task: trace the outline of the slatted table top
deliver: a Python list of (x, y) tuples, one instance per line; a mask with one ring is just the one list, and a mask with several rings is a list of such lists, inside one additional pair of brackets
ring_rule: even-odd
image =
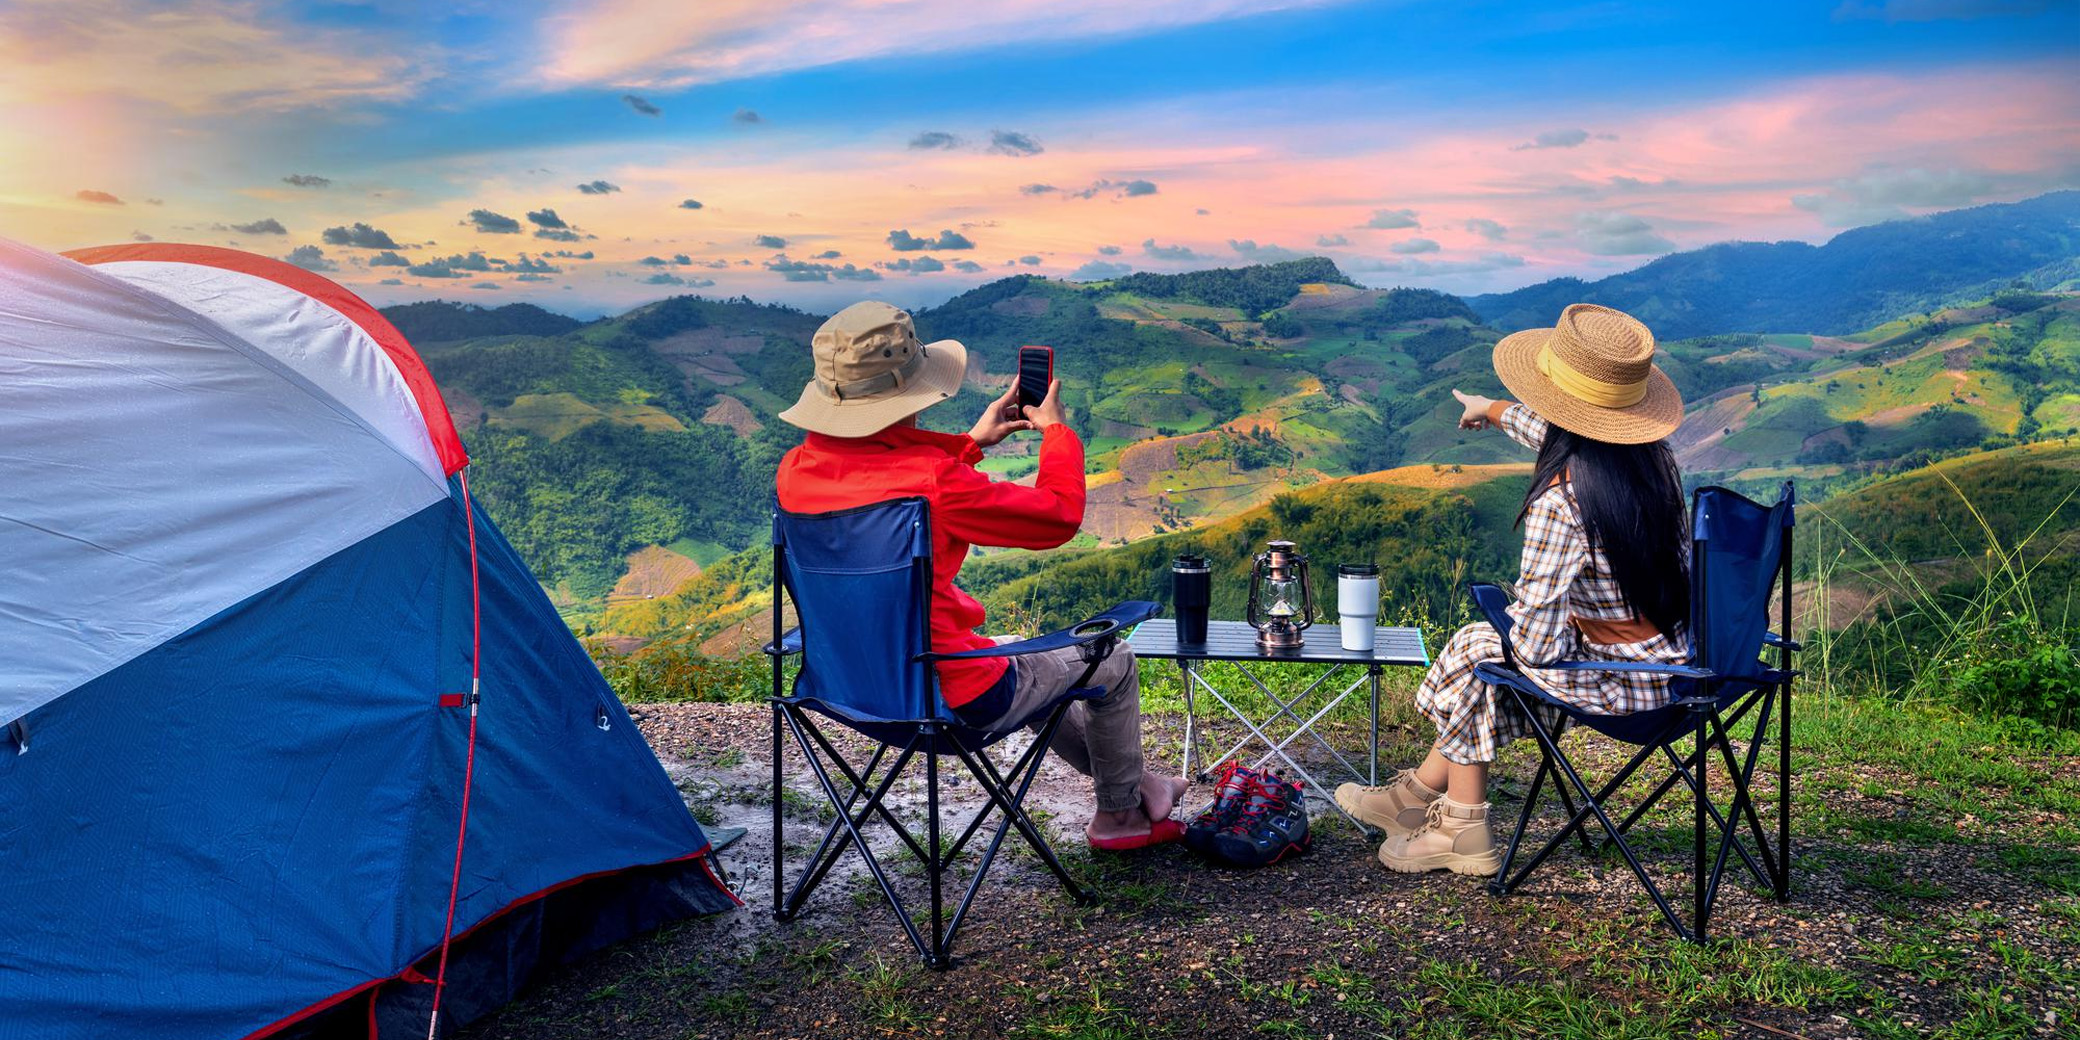
[(1197, 645), (1178, 644), (1174, 619), (1160, 618), (1143, 622), (1128, 640), (1137, 657), (1154, 659), (1315, 663), (1346, 663), (1409, 666), (1426, 666), (1431, 663), (1418, 628), (1377, 626), (1373, 651), (1351, 651), (1341, 647), (1340, 626), (1334, 622), (1317, 623), (1303, 632), (1304, 646), (1289, 651), (1267, 652), (1256, 644), (1256, 630), (1243, 621), (1209, 620), (1206, 643)]

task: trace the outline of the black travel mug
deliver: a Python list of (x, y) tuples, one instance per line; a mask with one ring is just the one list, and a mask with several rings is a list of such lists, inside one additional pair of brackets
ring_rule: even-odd
[(1210, 568), (1204, 556), (1185, 554), (1174, 558), (1172, 571), (1173, 585), (1173, 600), (1176, 617), (1177, 639), (1180, 644), (1199, 645), (1206, 642), (1210, 591)]

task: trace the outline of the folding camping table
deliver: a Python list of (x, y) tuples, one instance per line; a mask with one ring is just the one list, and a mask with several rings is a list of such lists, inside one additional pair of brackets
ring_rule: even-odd
[[(1254, 764), (1258, 769), (1275, 756), (1316, 795), (1324, 799), (1362, 831), (1373, 831), (1334, 803), (1331, 787), (1322, 783), (1287, 752), (1287, 747), (1304, 735), (1313, 738), (1357, 783), (1378, 784), (1380, 679), (1385, 666), (1427, 667), (1430, 662), (1418, 628), (1378, 626), (1372, 651), (1350, 651), (1341, 646), (1340, 625), (1316, 624), (1303, 632), (1304, 646), (1288, 651), (1268, 652), (1256, 644), (1256, 629), (1240, 621), (1209, 621), (1205, 644), (1179, 645), (1173, 619), (1150, 619), (1139, 626), (1128, 641), (1138, 658), (1176, 660), (1183, 672), (1186, 715), (1182, 771), (1190, 778), (1197, 736), (1195, 690), (1208, 694), (1247, 729), (1249, 734), (1209, 764), (1209, 768), (1241, 754), (1254, 741), (1266, 747)], [(1369, 686), (1370, 736), (1363, 770), (1355, 765), (1316, 730), (1316, 724), (1361, 687)], [(1241, 676), (1277, 707), (1267, 715), (1256, 720), (1207, 680), (1201, 668), (1208, 661), (1232, 662)], [(1327, 664), (1327, 669), (1290, 700), (1275, 693), (1251, 669), (1264, 664)], [(1333, 695), (1331, 682), (1349, 667), (1363, 672)], [(1283, 718), (1293, 726), (1282, 738), (1275, 739), (1267, 732)], [(1306, 703), (1319, 691), (1329, 699), (1303, 718)]]

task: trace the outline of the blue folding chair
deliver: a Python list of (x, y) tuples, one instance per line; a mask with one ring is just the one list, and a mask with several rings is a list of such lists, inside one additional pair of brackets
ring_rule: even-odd
[[(932, 566), (929, 508), (922, 498), (907, 498), (825, 514), (774, 513), (774, 641), (765, 648), (773, 660), (774, 910), (777, 919), (792, 920), (848, 847), (857, 851), (924, 962), (937, 970), (951, 966), (951, 945), (1007, 833), (1014, 828), (1075, 900), (1086, 904), (1092, 899), (1064, 868), (1022, 804), (1070, 703), (1102, 697), (1104, 689), (1085, 685), (1126, 629), (1158, 613), (1154, 602), (1127, 602), (1068, 629), (1035, 638), (962, 653), (938, 654), (928, 649)], [(943, 705), (934, 664), (946, 660), (1010, 656), (1077, 646), (1088, 667), (1071, 689), (1000, 730), (983, 731), (964, 724)], [(836, 814), (792, 889), (786, 888), (783, 789), (783, 727), (793, 735)], [(925, 869), (931, 906), (929, 936), (923, 935), (861, 831), (875, 816), (885, 822)], [(942, 843), (939, 776), (941, 755), (957, 757), (987, 797), (950, 845)], [(914, 757), (925, 761), (926, 837), (922, 842), (884, 805), (884, 797)], [(947, 870), (994, 813), (1000, 818), (951, 918), (944, 914), (943, 883)], [(855, 731), (875, 743), (871, 759), (858, 770), (844, 758), (812, 717), (819, 715)], [(1008, 770), (1000, 772), (985, 749), (1037, 721), (1039, 736)], [(781, 592), (794, 603), (800, 625), (783, 634)], [(799, 654), (802, 661), (790, 691), (784, 682), (785, 659)], [(895, 758), (877, 780), (874, 774), (892, 749)]]
[[(1617, 847), (1668, 923), (1684, 938), (1703, 941), (1729, 853), (1737, 853), (1760, 885), (1785, 900), (1790, 888), (1790, 715), (1791, 653), (1802, 648), (1791, 639), (1791, 555), (1795, 489), (1787, 480), (1775, 505), (1768, 508), (1720, 486), (1700, 488), (1692, 503), (1690, 665), (1591, 661), (1532, 665), (1536, 669), (1633, 672), (1672, 675), (1671, 698), (1664, 706), (1625, 715), (1598, 715), (1555, 697), (1524, 673), (1515, 656), (1505, 593), (1491, 583), (1471, 586), (1475, 603), (1501, 637), (1504, 659), (1475, 666), (1476, 677), (1508, 692), (1529, 719), (1541, 752), (1541, 763), (1490, 891), (1506, 895), (1572, 835), (1593, 853), (1585, 825), (1592, 814), (1607, 834), (1601, 848)], [(1686, 929), (1624, 835), (1679, 782), (1690, 788), (1693, 804), (1693, 916)], [(1592, 793), (1543, 720), (1555, 714), (1639, 749), (1611, 781)], [(1512, 875), (1512, 867), (1548, 776), (1570, 814), (1567, 824)], [(1773, 711), (1778, 725), (1775, 840), (1766, 835), (1750, 790)], [(1657, 754), (1667, 757), (1673, 769), (1622, 822), (1614, 822), (1602, 804)], [(1731, 807), (1723, 816), (1708, 790), (1708, 752), (1716, 747), (1733, 785)], [(1737, 757), (1728, 733), (1752, 711), (1756, 722), (1744, 759)], [(1769, 631), (1768, 606), (1773, 584), (1781, 582), (1779, 629)], [(1707, 870), (1707, 837), (1715, 828), (1719, 843)], [(1776, 668), (1761, 660), (1764, 644), (1777, 648)], [(1687, 756), (1675, 749), (1685, 735), (1692, 737)], [(1743, 823), (1754, 840), (1752, 851), (1739, 833)], [(1573, 794), (1585, 800), (1577, 810)]]

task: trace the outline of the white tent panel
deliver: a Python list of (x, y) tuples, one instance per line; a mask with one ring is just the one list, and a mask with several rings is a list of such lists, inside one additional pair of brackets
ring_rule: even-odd
[(274, 356), (360, 415), (395, 447), (421, 465), (431, 477), (441, 480), (442, 470), (420, 409), (402, 375), (379, 345), (358, 326), (328, 306), (302, 292), (255, 275), (192, 263), (156, 261), (121, 261), (95, 265), (97, 269), (143, 287), (209, 317), (245, 341)]
[(11, 721), (168, 640), (212, 615), (441, 500), (447, 485), (419, 459), (401, 453), (354, 411), (221, 326), (138, 286), (59, 257), (0, 239), (0, 567), (0, 724)]

